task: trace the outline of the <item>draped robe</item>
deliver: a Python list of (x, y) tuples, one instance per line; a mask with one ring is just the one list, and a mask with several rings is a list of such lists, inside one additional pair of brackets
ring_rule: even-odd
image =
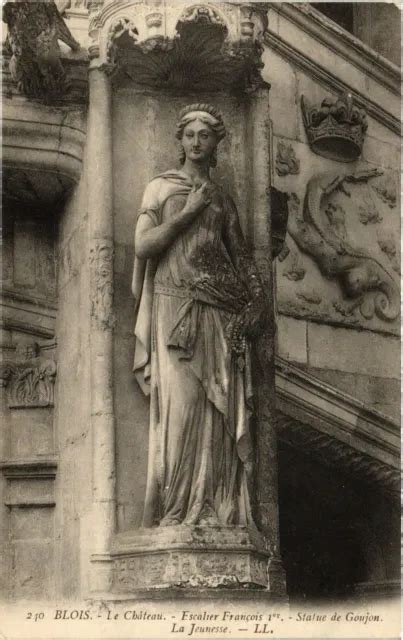
[[(143, 526), (186, 524), (246, 524), (252, 521), (248, 491), (247, 472), (251, 470), (252, 446), (249, 425), (252, 392), (251, 385), (249, 347), (247, 343), (242, 358), (237, 357), (231, 348), (230, 337), (234, 321), (248, 300), (247, 286), (238, 273), (223, 242), (223, 232), (229, 216), (238, 216), (232, 200), (217, 188), (211, 204), (177, 237), (163, 254), (154, 259), (135, 259), (133, 290), (136, 300), (136, 311), (134, 372), (143, 392), (150, 395), (150, 414), (148, 471)], [(156, 227), (182, 210), (193, 184), (185, 174), (179, 171), (169, 171), (153, 179), (147, 186), (139, 215), (147, 215)]]

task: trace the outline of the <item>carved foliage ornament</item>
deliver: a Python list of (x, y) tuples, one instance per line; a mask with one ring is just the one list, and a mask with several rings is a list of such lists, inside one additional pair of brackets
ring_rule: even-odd
[(41, 2), (15, 1), (7, 0), (3, 7), (3, 21), (8, 25), (8, 32), (6, 46), (11, 54), (9, 65), (10, 72), (20, 91), (24, 93), (29, 97), (47, 99), (59, 94), (63, 86), (64, 70), (60, 60), (60, 51), (58, 40), (62, 41), (74, 50), (79, 49), (79, 45), (73, 37), (60, 15), (54, 0), (41, 0)]
[(364, 249), (358, 249), (347, 241), (345, 227), (345, 212), (341, 207), (330, 204), (328, 198), (337, 191), (342, 191), (350, 197), (346, 184), (365, 183), (382, 173), (375, 169), (344, 175), (330, 173), (322, 174), (312, 177), (307, 185), (302, 214), (298, 213), (290, 219), (288, 231), (300, 250), (313, 258), (324, 276), (339, 283), (346, 298), (354, 300), (354, 306), (359, 308), (363, 317), (369, 319), (376, 315), (379, 319), (389, 322), (397, 318), (400, 310), (399, 289), (395, 281), (378, 259), (372, 256)]
[(103, 330), (112, 330), (115, 324), (113, 309), (113, 245), (107, 241), (95, 241), (94, 245), (91, 249), (90, 254), (91, 278), (91, 316), (96, 328)]
[(41, 357), (38, 344), (34, 342), (27, 345), (17, 345), (15, 361), (5, 361), (1, 363), (0, 374), (0, 386), (8, 388), (8, 407), (13, 408), (53, 407), (54, 403), (54, 386), (57, 368), (55, 360)]
[(304, 124), (310, 146), (315, 153), (324, 157), (339, 161), (346, 162), (354, 161), (361, 153), (365, 133), (368, 127), (365, 111), (356, 107), (351, 94), (345, 93), (336, 99), (325, 98), (319, 106), (310, 104), (303, 95), (301, 99), (301, 106)]

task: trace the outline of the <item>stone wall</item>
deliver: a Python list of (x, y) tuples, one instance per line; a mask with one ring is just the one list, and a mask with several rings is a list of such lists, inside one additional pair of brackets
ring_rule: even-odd
[[(309, 147), (301, 106), (301, 96), (319, 106), (325, 97), (333, 99), (338, 95), (332, 73), (344, 82), (353, 82), (352, 88), (362, 91), (363, 101), (370, 101), (377, 94), (373, 89), (373, 79), (358, 72), (348, 59), (344, 61), (325, 51), (303, 29), (297, 37), (295, 22), (287, 22), (289, 16), (273, 10), (269, 24), (271, 35), (263, 58), (265, 63), (264, 76), (271, 83), (270, 100), (273, 129), (273, 185), (289, 195), (289, 228), (284, 251), (276, 260), (275, 269), (278, 341), (278, 355), (309, 370), (316, 376), (395, 418), (399, 416), (399, 272), (399, 223), (400, 217), (398, 196), (399, 136), (393, 131), (385, 114), (368, 114), (368, 127), (360, 158), (347, 164), (319, 156)], [(323, 173), (344, 175), (368, 169), (377, 169), (380, 175), (358, 185), (349, 185), (348, 194), (338, 193), (329, 206), (320, 211), (321, 221), (329, 234), (363, 258), (356, 265), (375, 263), (380, 266), (380, 279), (390, 283), (389, 300), (395, 308), (388, 317), (370, 306), (387, 286), (377, 289), (368, 282), (368, 292), (354, 297), (343, 289), (343, 276), (328, 277), (314, 256), (300, 249), (294, 238), (296, 223), (304, 217), (304, 201), (309, 180)], [(385, 91), (383, 99), (378, 100), (378, 107), (394, 111), (397, 103), (396, 95)], [(309, 59), (327, 67), (327, 77), (308, 63)], [(280, 37), (299, 54), (286, 56), (286, 47), (280, 43)]]

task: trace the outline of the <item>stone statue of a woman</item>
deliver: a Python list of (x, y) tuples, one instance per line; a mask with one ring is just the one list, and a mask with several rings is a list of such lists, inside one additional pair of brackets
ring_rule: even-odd
[(138, 382), (145, 393), (150, 394), (150, 419), (148, 476), (143, 523), (145, 527), (183, 524), (218, 525), (250, 524), (252, 520), (249, 491), (253, 460), (252, 442), (249, 425), (252, 396), (250, 364), (250, 341), (264, 328), (266, 301), (258, 272), (244, 240), (234, 202), (210, 177), (210, 167), (215, 166), (217, 145), (227, 133), (220, 113), (209, 104), (193, 104), (182, 109), (176, 134), (181, 143), (181, 170), (171, 170), (155, 177), (146, 187), (135, 232), (135, 263), (133, 285), (137, 314), (135, 330), (136, 342), (134, 369)]

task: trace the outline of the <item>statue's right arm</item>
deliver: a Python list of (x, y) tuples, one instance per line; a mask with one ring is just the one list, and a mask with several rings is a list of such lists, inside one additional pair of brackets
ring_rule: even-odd
[(145, 259), (155, 257), (164, 252), (188, 224), (185, 217), (179, 215), (172, 219), (157, 226), (154, 223), (147, 214), (140, 215), (136, 226), (135, 239), (135, 253), (138, 258)]
[(210, 198), (205, 188), (202, 186), (199, 188), (194, 188), (189, 194), (183, 209), (169, 220), (156, 226), (150, 217), (146, 213), (140, 215), (136, 226), (135, 239), (135, 253), (138, 258), (145, 259), (156, 257), (165, 251), (171, 244), (190, 224), (210, 202)]

